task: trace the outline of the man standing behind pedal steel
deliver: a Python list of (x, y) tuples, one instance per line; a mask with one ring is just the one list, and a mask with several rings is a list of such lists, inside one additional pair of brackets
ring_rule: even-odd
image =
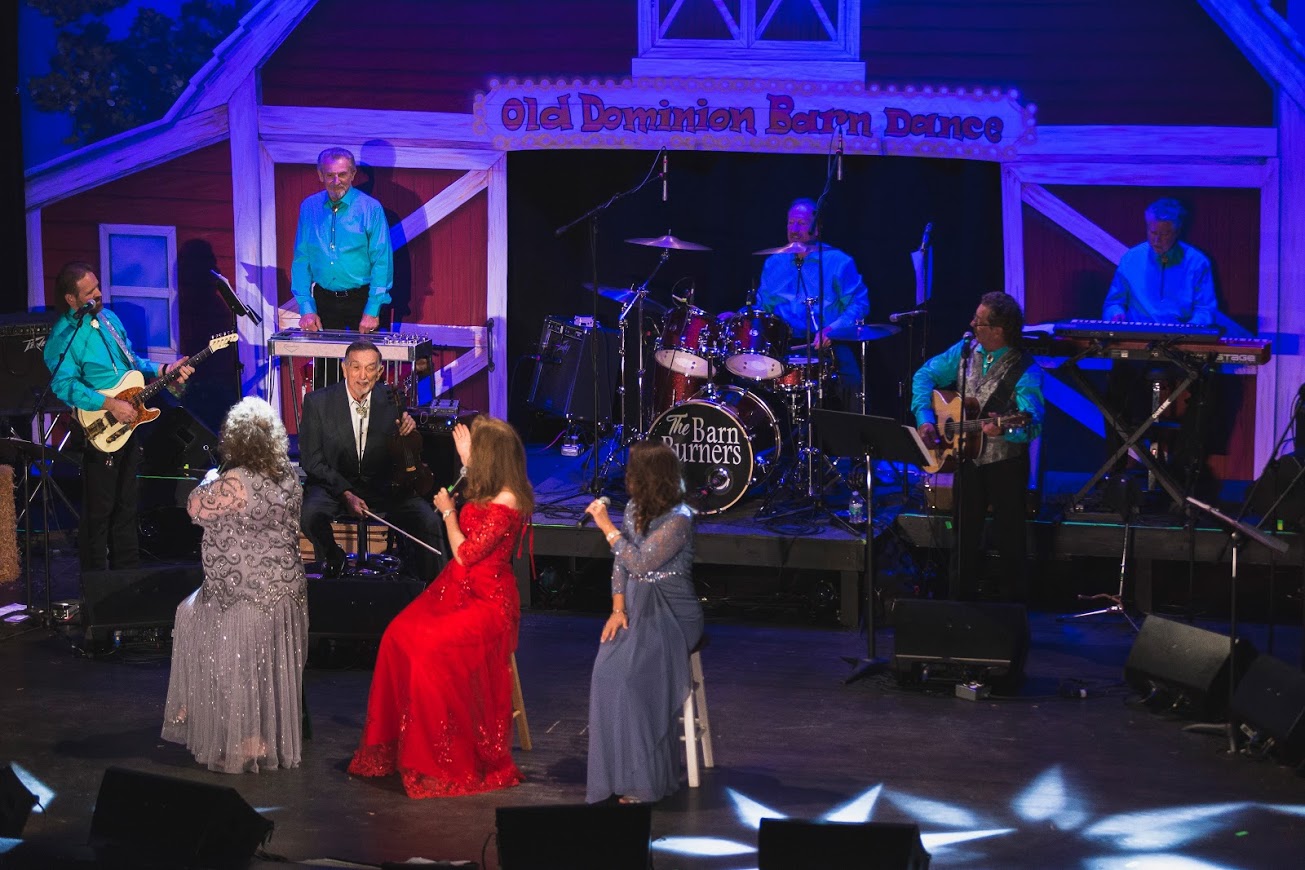
[(1020, 346), (1024, 318), (1016, 300), (1001, 291), (983, 295), (971, 324), (974, 334), (927, 361), (913, 376), (912, 405), (922, 440), (932, 448), (940, 443), (931, 396), (935, 389), (957, 389), (965, 376), (965, 396), (977, 401), (981, 418), (1020, 413), (1029, 415), (1026, 424), (1001, 430), (993, 422), (983, 423), (984, 445), (975, 460), (962, 462), (957, 473), (959, 492), (957, 511), (959, 529), (950, 587), (950, 598), (972, 601), (977, 595), (979, 560), (987, 506), (991, 503), (996, 544), (1001, 559), (1000, 592), (1003, 600), (1020, 601), (1025, 599), (1027, 489), (1029, 477), (1028, 442), (1039, 434), (1045, 410), (1042, 388), (1042, 370)]
[(318, 156), (317, 173), (326, 190), (309, 196), (301, 202), (291, 272), (291, 291), (301, 312), (300, 327), (306, 331), (356, 329), (363, 334), (378, 330), (382, 307), (389, 302), (393, 279), (393, 254), (388, 223), (379, 201), (352, 187), (357, 166), (352, 152), (342, 148), (327, 148)]
[[(133, 423), (139, 414), (131, 402), (104, 396), (98, 391), (113, 388), (128, 371), (136, 370), (149, 377), (162, 377), (170, 367), (138, 356), (132, 348), (127, 333), (117, 315), (103, 307), (101, 284), (92, 266), (81, 261), (64, 265), (54, 284), (69, 310), (54, 324), (44, 350), (45, 362), (52, 372), (51, 392), (71, 407), (85, 411), (108, 411), (117, 422)], [(133, 434), (121, 449), (106, 454), (86, 443), (83, 462), (83, 505), (78, 536), (82, 571), (127, 568), (139, 566), (137, 474), (141, 458), (141, 439)], [(190, 365), (179, 366), (176, 383), (184, 383), (194, 370)], [(62, 366), (58, 361), (67, 349)]]

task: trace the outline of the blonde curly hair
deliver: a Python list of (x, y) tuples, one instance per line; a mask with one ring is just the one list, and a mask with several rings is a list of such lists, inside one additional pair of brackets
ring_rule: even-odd
[(246, 397), (231, 408), (221, 426), (219, 447), (225, 468), (241, 467), (271, 479), (280, 480), (294, 474), (288, 456), (288, 437), (285, 427), (269, 403), (257, 397)]

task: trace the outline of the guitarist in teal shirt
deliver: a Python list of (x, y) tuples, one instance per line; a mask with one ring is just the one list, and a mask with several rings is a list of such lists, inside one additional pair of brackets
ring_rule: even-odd
[[(85, 411), (107, 411), (118, 421), (131, 423), (139, 413), (132, 403), (103, 395), (98, 391), (113, 388), (128, 370), (136, 370), (151, 378), (166, 375), (169, 364), (157, 364), (136, 354), (121, 322), (115, 314), (103, 308), (100, 282), (92, 266), (78, 261), (64, 266), (54, 284), (69, 310), (54, 324), (44, 350), (45, 362), (52, 372), (51, 391), (68, 406)], [(82, 571), (136, 567), (140, 563), (137, 530), (137, 474), (141, 457), (140, 439), (132, 439), (114, 453), (105, 453), (86, 445), (83, 463), (83, 502), (78, 539)], [(176, 382), (183, 383), (193, 372), (193, 367), (182, 364), (176, 373)]]

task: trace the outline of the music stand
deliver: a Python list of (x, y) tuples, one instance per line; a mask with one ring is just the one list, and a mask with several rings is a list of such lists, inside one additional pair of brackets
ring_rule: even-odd
[(855, 668), (844, 683), (851, 683), (868, 673), (881, 671), (888, 665), (887, 660), (877, 658), (874, 613), (874, 589), (873, 478), (874, 460), (880, 460), (895, 464), (928, 465), (933, 457), (915, 429), (901, 424), (896, 419), (820, 409), (811, 411), (811, 423), (827, 450), (834, 456), (863, 456), (866, 464), (865, 484), (866, 520), (864, 566), (864, 597), (867, 652), (864, 658), (844, 658)]
[[(1214, 518), (1229, 531), (1231, 547), (1229, 653), (1228, 704), (1230, 715), (1233, 708), (1233, 698), (1236, 685), (1237, 661), (1237, 609), (1238, 551), (1241, 544), (1245, 539), (1250, 539), (1279, 554), (1285, 553), (1288, 549), (1288, 543), (1267, 535), (1258, 529), (1233, 518), (1212, 506), (1189, 496), (1184, 501)], [(1236, 732), (1230, 720), (1227, 729), (1230, 753), (1237, 753)]]

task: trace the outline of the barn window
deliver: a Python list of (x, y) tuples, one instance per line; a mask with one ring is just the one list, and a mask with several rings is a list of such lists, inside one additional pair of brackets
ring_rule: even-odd
[(860, 0), (646, 0), (640, 5), (639, 54), (631, 68), (635, 75), (754, 77), (769, 76), (864, 81), (864, 64), (860, 62)]
[(100, 224), (101, 282), (104, 301), (124, 323), (134, 349), (158, 362), (175, 361), (179, 356), (179, 333), (176, 232), (173, 226)]

